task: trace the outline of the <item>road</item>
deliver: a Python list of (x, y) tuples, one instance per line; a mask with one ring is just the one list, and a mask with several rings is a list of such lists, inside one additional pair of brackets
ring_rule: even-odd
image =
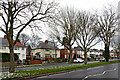
[(120, 80), (120, 63), (116, 63), (112, 64), (101, 66), (90, 68), (79, 70), (69, 72), (57, 74), (46, 76), (40, 77), (33, 79), (28, 79), (31, 80)]
[[(72, 65), (83, 64), (85, 63), (75, 63), (69, 64), (65, 62), (61, 63), (50, 63), (46, 65), (42, 66), (29, 67), (16, 68), (15, 67), (15, 71), (24, 70), (32, 69), (45, 68), (59, 66), (65, 66)], [(6, 69), (1, 70), (0, 68), (0, 72), (8, 72), (10, 70)], [(87, 62), (90, 63), (96, 63), (100, 61), (90, 61), (92, 62)], [(114, 59), (112, 60), (117, 60), (115, 59)], [(111, 59), (110, 61), (112, 61)]]

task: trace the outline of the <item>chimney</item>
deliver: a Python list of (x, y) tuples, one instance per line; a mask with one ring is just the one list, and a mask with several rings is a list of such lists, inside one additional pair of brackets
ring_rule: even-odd
[(7, 35), (4, 35), (4, 39), (7, 39)]
[(74, 49), (77, 49), (77, 47), (74, 47)]
[(48, 40), (45, 40), (45, 44), (48, 44)]

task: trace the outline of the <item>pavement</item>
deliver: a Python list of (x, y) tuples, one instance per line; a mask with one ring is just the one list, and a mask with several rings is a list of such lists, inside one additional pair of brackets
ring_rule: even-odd
[(30, 80), (120, 80), (120, 63), (115, 63), (113, 64), (109, 64), (107, 65), (94, 67), (80, 70), (73, 71), (64, 73), (57, 74), (45, 76), (40, 77), (32, 79), (27, 79)]

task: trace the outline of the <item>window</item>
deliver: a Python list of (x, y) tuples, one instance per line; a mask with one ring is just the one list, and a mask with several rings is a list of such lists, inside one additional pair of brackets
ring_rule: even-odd
[(68, 54), (70, 52), (68, 49)]
[(24, 58), (25, 54), (22, 54), (22, 58)]
[(50, 58), (50, 54), (45, 54), (45, 58)]
[(55, 52), (55, 50), (51, 50), (54, 52)]
[(1, 49), (5, 49), (7, 48), (3, 46), (1, 47), (0, 48)]
[(66, 59), (66, 54), (65, 57)]
[(76, 51), (73, 50), (72, 52), (74, 53)]
[(14, 50), (19, 50), (19, 47), (14, 47)]
[(46, 49), (46, 51), (49, 51), (49, 49)]
[(55, 58), (57, 57), (57, 54), (52, 54), (52, 57)]
[(24, 50), (24, 47), (22, 47), (22, 50)]

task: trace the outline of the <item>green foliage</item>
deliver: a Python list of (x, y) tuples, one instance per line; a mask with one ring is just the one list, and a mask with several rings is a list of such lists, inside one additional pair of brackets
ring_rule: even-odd
[[(10, 60), (10, 53), (0, 53), (1, 56), (2, 54), (2, 62), (9, 62)], [(14, 54), (14, 57), (15, 61), (18, 60), (18, 55), (16, 54)]]
[(94, 56), (90, 56), (90, 57), (94, 59)]
[(56, 62), (60, 63), (61, 61), (62, 63), (62, 59), (60, 58), (56, 58), (55, 61)]

